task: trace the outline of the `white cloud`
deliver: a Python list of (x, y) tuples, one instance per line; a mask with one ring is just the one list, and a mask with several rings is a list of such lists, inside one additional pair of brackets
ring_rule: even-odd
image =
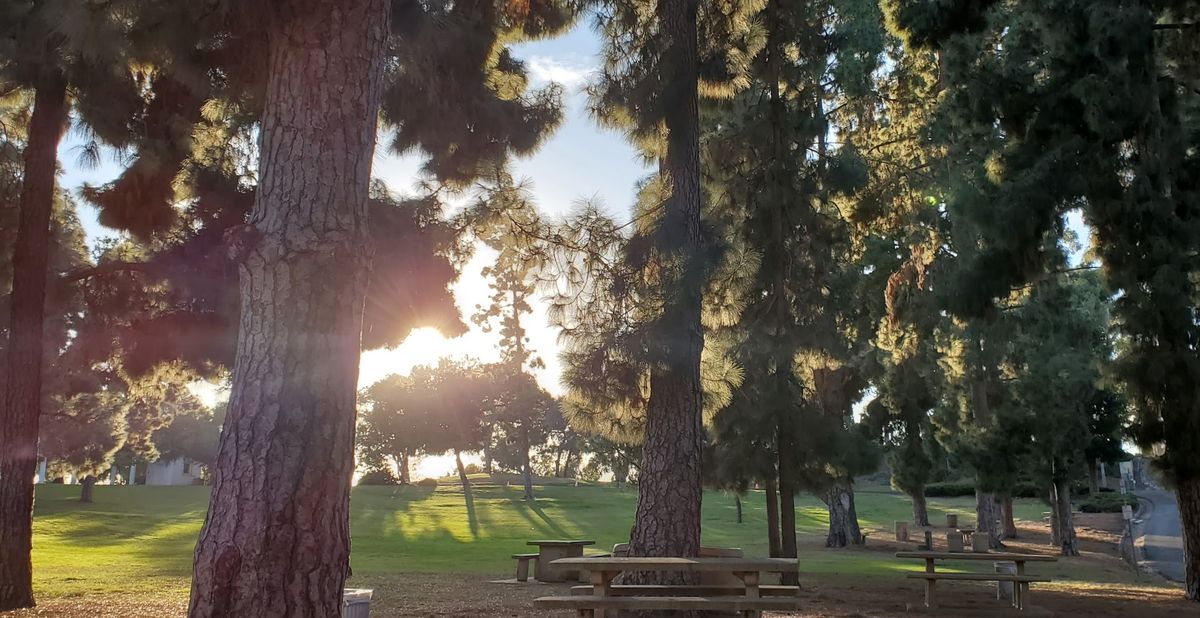
[(535, 55), (526, 60), (527, 66), (531, 80), (535, 85), (543, 85), (550, 82), (557, 82), (570, 92), (575, 92), (582, 88), (590, 77), (597, 70), (594, 65), (586, 62), (581, 58), (569, 57), (565, 58)]

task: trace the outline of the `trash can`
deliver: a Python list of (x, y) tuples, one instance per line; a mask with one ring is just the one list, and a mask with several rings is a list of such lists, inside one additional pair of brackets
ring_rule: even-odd
[(343, 618), (369, 618), (369, 611), (373, 590), (369, 589), (345, 589), (343, 596)]
[[(1013, 590), (1014, 582), (1008, 581), (999, 581), (997, 584), (997, 600), (1006, 599), (1011, 600), (1013, 597)], [(994, 567), (996, 574), (1016, 575), (1016, 566), (1014, 562), (995, 562)]]

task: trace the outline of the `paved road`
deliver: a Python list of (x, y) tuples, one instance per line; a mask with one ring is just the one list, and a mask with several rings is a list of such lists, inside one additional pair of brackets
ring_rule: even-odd
[(1139, 496), (1153, 502), (1153, 510), (1144, 524), (1143, 530), (1146, 562), (1148, 566), (1175, 581), (1182, 581), (1184, 577), (1184, 561), (1181, 524), (1175, 494), (1169, 491), (1138, 491)]

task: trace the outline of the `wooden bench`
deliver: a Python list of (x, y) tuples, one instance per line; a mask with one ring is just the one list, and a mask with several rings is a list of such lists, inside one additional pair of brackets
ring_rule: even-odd
[[(670, 596), (674, 595), (697, 596), (720, 596), (741, 595), (745, 590), (743, 586), (729, 585), (610, 585), (609, 594), (613, 596)], [(774, 597), (799, 596), (799, 586), (773, 585), (759, 585), (760, 595)], [(572, 595), (592, 595), (594, 591), (593, 585), (578, 585), (571, 588)]]
[[(588, 571), (591, 586), (574, 586), (572, 596), (538, 598), (534, 602), (537, 607), (556, 609), (574, 609), (578, 616), (605, 618), (610, 610), (698, 610), (739, 612), (750, 618), (757, 618), (765, 610), (794, 610), (798, 608), (798, 589), (794, 587), (771, 587), (766, 590), (760, 584), (760, 573), (765, 572), (798, 572), (798, 562), (794, 559), (783, 559), (636, 557), (612, 557), (608, 558), (570, 558), (557, 560), (552, 564), (557, 568)], [(728, 573), (739, 578), (742, 585), (708, 584), (684, 586), (655, 585), (643, 586), (613, 584), (614, 579), (622, 572), (656, 572), (661, 571), (700, 573)]]
[(749, 617), (758, 617), (763, 610), (795, 611), (798, 605), (797, 600), (780, 597), (771, 598), (719, 597), (665, 596), (566, 596), (564, 597), (543, 597), (536, 599), (535, 604), (540, 607), (550, 609), (575, 609), (578, 616), (590, 617), (595, 616), (597, 611), (614, 610), (669, 610), (730, 611), (742, 613)]
[[(914, 579), (922, 579), (925, 583), (925, 605), (929, 608), (937, 608), (936, 585), (937, 580), (958, 581), (992, 581), (1013, 583), (1012, 605), (1018, 609), (1024, 609), (1030, 583), (1052, 581), (1048, 578), (1030, 576), (1025, 573), (1025, 563), (1037, 561), (1044, 562), (1053, 562), (1058, 560), (1053, 556), (1007, 553), (961, 553), (921, 551), (917, 552), (899, 552), (894, 555), (899, 558), (916, 558), (925, 560), (925, 572), (907, 572), (906, 577)], [(998, 573), (936, 573), (934, 566), (935, 560), (950, 560), (1012, 562), (1015, 566), (1016, 574)]]
[(529, 567), (529, 563), (538, 558), (538, 553), (533, 553), (531, 554), (528, 553), (524, 554), (513, 554), (512, 557), (517, 560), (516, 580), (519, 582), (528, 582)]

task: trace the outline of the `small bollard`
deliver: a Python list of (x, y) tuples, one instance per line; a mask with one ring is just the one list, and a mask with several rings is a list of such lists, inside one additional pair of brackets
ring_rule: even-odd
[(963, 536), (962, 534), (952, 530), (947, 533), (947, 546), (949, 552), (963, 552), (964, 548), (963, 541)]
[(896, 540), (901, 542), (905, 542), (909, 541), (909, 535), (908, 522), (904, 521), (894, 521), (895, 536)]

